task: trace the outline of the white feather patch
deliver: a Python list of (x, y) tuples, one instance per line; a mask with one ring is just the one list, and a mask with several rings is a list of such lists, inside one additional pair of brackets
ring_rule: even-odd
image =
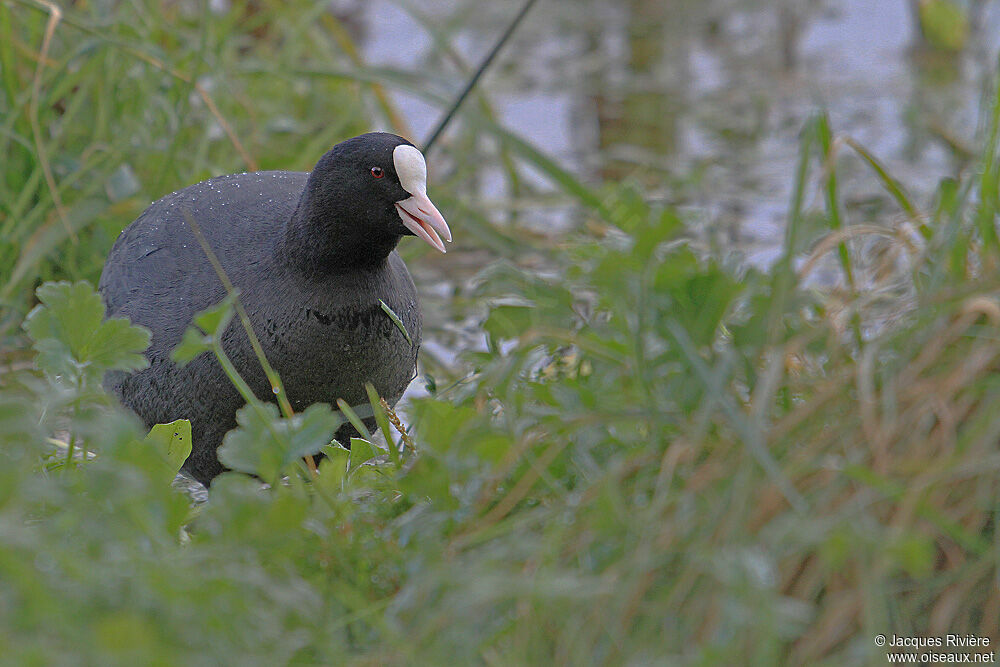
[(426, 164), (422, 153), (412, 145), (398, 145), (393, 152), (393, 160), (397, 176), (403, 189), (411, 194), (426, 194)]

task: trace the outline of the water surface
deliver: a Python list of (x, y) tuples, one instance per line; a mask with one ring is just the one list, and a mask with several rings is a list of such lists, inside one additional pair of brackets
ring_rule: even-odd
[[(929, 206), (938, 180), (972, 167), (983, 95), (993, 74), (1000, 42), (1000, 8), (996, 3), (966, 2), (973, 27), (966, 47), (958, 54), (938, 53), (923, 44), (909, 0), (753, 1), (541, 0), (480, 85), (503, 126), (525, 138), (590, 184), (626, 181), (639, 185), (649, 198), (678, 206), (700, 240), (739, 261), (765, 267), (779, 254), (803, 125), (818, 110), (828, 111), (835, 133), (853, 137), (876, 155), (922, 206)], [(434, 74), (459, 88), (467, 73), (455, 59), (470, 67), (483, 57), (521, 2), (468, 3), (373, 0), (362, 5), (346, 2), (341, 9), (360, 23), (364, 56), (369, 63)], [(453, 154), (474, 155), (458, 166), (431, 155), (430, 166), (452, 179), (460, 169), (468, 183), (467, 203), (502, 221), (515, 209), (523, 233), (561, 233), (576, 223), (571, 205), (545, 197), (556, 189), (525, 164), (519, 167), (529, 188), (512, 192), (491, 140), (487, 136)], [(450, 219), (457, 243), (446, 258), (421, 257), (411, 265), (424, 296), (431, 361), (453, 361), (454, 350), (481, 346), (481, 336), (461, 325), (466, 314), (452, 300), (467, 278), (487, 261), (490, 253), (464, 235), (462, 220)], [(846, 155), (839, 163), (845, 222), (890, 225), (900, 213), (861, 161)], [(426, 138), (439, 119), (440, 109), (415, 96), (394, 91), (393, 98), (418, 139)], [(820, 204), (820, 195), (813, 187), (808, 204)], [(445, 35), (452, 54), (443, 51), (440, 35)], [(444, 140), (455, 141), (457, 124)], [(440, 30), (438, 41), (427, 30)]]

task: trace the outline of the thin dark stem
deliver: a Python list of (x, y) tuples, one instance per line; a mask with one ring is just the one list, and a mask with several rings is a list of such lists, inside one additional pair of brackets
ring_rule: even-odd
[(424, 145), (423, 152), (426, 156), (438, 138), (477, 83), (481, 76), (489, 66), (521, 21), (537, 0), (527, 0), (518, 14), (513, 20), (493, 48), (480, 65), (461, 93), (442, 119)]
[(229, 295), (233, 297), (234, 309), (247, 335), (252, 348), (269, 382), (284, 417), (290, 419), (293, 415), (293, 411), (279, 377), (268, 362), (258, 339), (254, 332), (248, 316), (236, 292), (235, 288), (225, 272), (221, 264), (202, 233), (200, 226), (185, 208), (182, 213), (190, 228), (198, 241), (221, 282)]
[[(279, 377), (268, 362), (258, 339), (254, 332), (248, 316), (239, 298), (234, 286), (229, 279), (217, 257), (205, 238), (198, 223), (194, 219), (186, 209), (181, 212), (227, 292), (233, 299), (234, 308), (246, 332), (251, 345), (275, 395), (283, 416), (290, 420), (294, 413)], [(256, 406), (253, 393), (223, 352), (219, 338), (222, 332), (213, 332), (213, 342), (216, 354), (226, 373), (249, 404)], [(308, 454), (305, 459), (311, 473), (315, 476), (317, 469), (313, 457)], [(268, 424), (273, 434), (280, 442), (284, 439), (273, 430), (273, 424)]]

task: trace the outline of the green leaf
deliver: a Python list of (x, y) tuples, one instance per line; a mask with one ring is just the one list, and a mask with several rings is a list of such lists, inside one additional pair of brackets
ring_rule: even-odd
[(39, 368), (48, 375), (54, 377), (74, 377), (80, 370), (80, 365), (69, 348), (62, 342), (53, 338), (49, 338), (38, 341), (33, 346), (37, 353), (36, 362)]
[(440, 459), (433, 455), (421, 455), (399, 480), (399, 489), (414, 500), (427, 500), (446, 511), (455, 509), (458, 505), (458, 501), (451, 492), (451, 484), (452, 480), (447, 467)]
[(648, 261), (654, 250), (661, 244), (674, 238), (683, 225), (682, 221), (674, 209), (666, 207), (658, 217), (647, 216), (649, 222), (636, 230), (634, 251), (639, 254), (643, 261)]
[(41, 303), (27, 315), (24, 327), (29, 336), (35, 341), (39, 368), (51, 375), (73, 375), (99, 379), (107, 370), (138, 370), (149, 364), (142, 353), (149, 345), (151, 334), (145, 328), (133, 325), (123, 318), (104, 319), (105, 309), (100, 297), (90, 284), (82, 281), (73, 284), (63, 281), (46, 283), (39, 287), (36, 293)]
[(500, 305), (492, 308), (488, 317), (482, 327), (494, 342), (505, 339), (517, 339), (530, 328), (533, 318), (534, 309), (526, 306), (510, 305)]
[(238, 290), (227, 296), (217, 304), (200, 312), (194, 316), (193, 323), (203, 331), (207, 336), (220, 337), (234, 316), (234, 302), (238, 295)]
[(217, 304), (197, 313), (194, 317), (191, 324), (185, 331), (181, 340), (171, 353), (171, 359), (177, 363), (185, 365), (201, 354), (212, 350), (213, 341), (220, 338), (233, 318), (235, 310), (234, 304), (239, 291), (235, 291)]
[(286, 453), (284, 463), (289, 463), (306, 456), (316, 454), (332, 441), (335, 431), (344, 421), (327, 403), (317, 403), (310, 406), (304, 411), (282, 422), (289, 425), (290, 445)]
[(241, 472), (256, 474), (266, 481), (273, 482), (301, 457), (318, 453), (329, 443), (342, 420), (327, 404), (317, 403), (289, 419), (282, 419), (275, 404), (254, 401), (237, 412), (238, 428), (228, 433), (218, 451), (219, 460), (228, 467)]
[(350, 442), (351, 446), (350, 451), (350, 469), (354, 470), (366, 462), (373, 459), (380, 453), (369, 440), (359, 438), (351, 438)]
[(74, 284), (65, 281), (44, 283), (35, 292), (41, 304), (32, 310), (26, 320), (25, 327), (30, 336), (36, 341), (46, 338), (54, 338), (66, 343), (74, 353), (84, 349), (91, 332), (99, 326), (106, 310), (98, 295), (89, 284), (81, 281)]
[(211, 337), (205, 335), (199, 331), (197, 327), (192, 326), (186, 329), (181, 341), (171, 352), (171, 359), (182, 366), (187, 364), (200, 354), (211, 351)]
[(479, 415), (472, 407), (458, 406), (435, 399), (419, 399), (412, 402), (411, 407), (415, 410), (414, 421), (418, 426), (421, 436), (421, 442), (430, 449), (440, 454), (445, 454), (460, 442), (459, 435), (468, 424), (477, 422)]
[(470, 443), (471, 449), (483, 460), (494, 465), (499, 463), (508, 452), (512, 446), (512, 442), (510, 438), (504, 434), (498, 433), (492, 433), (473, 439)]
[(350, 456), (350, 451), (338, 444), (327, 445), (322, 450), (326, 456), (320, 461), (318, 483), (325, 489), (332, 491), (340, 491), (348, 471)]
[(964, 48), (968, 40), (970, 25), (968, 15), (962, 6), (952, 0), (918, 0), (918, 13), (921, 30), (927, 42), (933, 47), (942, 51), (958, 52)]
[(162, 459), (165, 466), (164, 471), (168, 481), (173, 479), (191, 453), (192, 445), (191, 425), (190, 421), (182, 419), (170, 423), (154, 425), (150, 431), (144, 439), (144, 443), (153, 447)]
[(643, 228), (647, 227), (650, 209), (639, 190), (634, 185), (628, 184), (617, 188), (612, 192), (607, 206), (609, 215), (607, 219), (627, 234), (642, 233)]
[(234, 470), (257, 475), (269, 483), (275, 481), (280, 471), (286, 445), (278, 441), (280, 419), (277, 407), (272, 404), (252, 403), (237, 411), (238, 428), (228, 433), (217, 453), (221, 463)]
[(690, 263), (685, 267), (687, 275), (677, 275), (675, 263), (667, 261), (662, 264), (655, 278), (656, 290), (670, 294), (671, 304), (668, 313), (682, 323), (695, 343), (699, 345), (710, 345), (714, 340), (723, 317), (743, 287), (727, 273), (714, 264), (699, 268), (700, 262), (685, 251)]
[(135, 370), (147, 367), (148, 362), (142, 354), (149, 345), (151, 338), (150, 332), (144, 327), (133, 325), (126, 318), (112, 318), (104, 321), (93, 333), (85, 349), (85, 354), (89, 363), (101, 369)]

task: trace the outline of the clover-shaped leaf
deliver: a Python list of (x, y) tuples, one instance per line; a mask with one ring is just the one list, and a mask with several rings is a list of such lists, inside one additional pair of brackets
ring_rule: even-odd
[(149, 346), (151, 334), (147, 329), (132, 324), (125, 318), (104, 319), (105, 309), (100, 297), (90, 284), (84, 281), (73, 283), (63, 281), (45, 283), (37, 289), (36, 293), (41, 303), (28, 314), (23, 328), (35, 342), (34, 347), (38, 353), (37, 363), (42, 370), (52, 376), (67, 376), (81, 380), (92, 378), (99, 379), (107, 370), (137, 370), (147, 366), (148, 362), (142, 353)]
[(234, 292), (215, 305), (196, 314), (192, 322), (185, 331), (181, 340), (171, 353), (171, 359), (181, 365), (185, 365), (201, 354), (212, 350), (212, 344), (222, 336), (234, 315), (234, 305), (238, 292)]
[(303, 412), (286, 419), (280, 417), (276, 406), (269, 403), (254, 402), (242, 408), (237, 414), (238, 428), (228, 433), (218, 451), (220, 462), (234, 470), (258, 475), (266, 481), (273, 482), (295, 461), (307, 455), (316, 454), (329, 443), (342, 420), (327, 404), (320, 403), (312, 405)]

